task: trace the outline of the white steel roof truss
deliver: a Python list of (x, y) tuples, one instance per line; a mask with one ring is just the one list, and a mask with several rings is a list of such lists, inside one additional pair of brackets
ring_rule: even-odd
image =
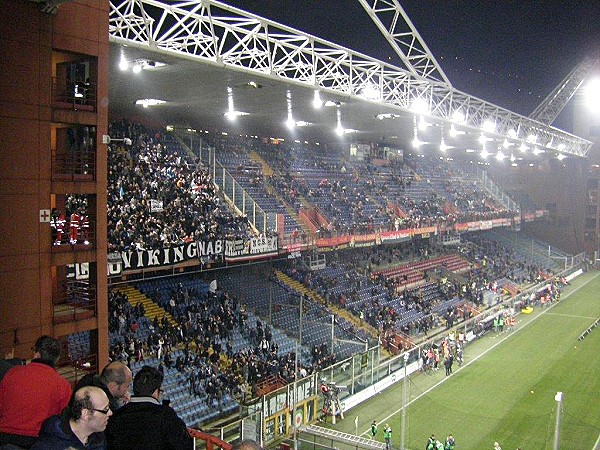
[[(478, 129), (487, 118), (496, 124), (496, 135), (503, 138), (511, 128), (519, 133), (518, 138), (524, 141), (530, 132), (535, 132), (544, 144), (551, 142), (553, 146), (564, 145), (564, 152), (584, 157), (592, 146), (591, 142), (517, 114), (458, 91), (443, 82), (433, 81), (429, 67), (434, 61), (417, 46), (418, 34), (414, 34), (404, 43), (411, 46), (406, 55), (407, 60), (423, 61), (415, 66), (423, 69), (418, 75), (351, 50), (213, 0), (198, 0), (165, 4), (155, 0), (112, 0), (109, 21), (110, 40), (114, 42), (163, 51), (194, 59), (215, 62), (277, 79), (281, 79), (365, 100), (360, 91), (369, 82), (379, 89), (381, 105), (409, 110), (414, 99), (423, 98), (429, 105), (428, 116), (451, 121), (454, 112), (460, 110), (466, 119), (463, 126)], [(371, 0), (376, 8), (396, 6), (396, 0), (380, 1)], [(405, 14), (395, 13), (395, 21), (401, 16), (406, 21)], [(392, 28), (395, 35), (403, 34)]]

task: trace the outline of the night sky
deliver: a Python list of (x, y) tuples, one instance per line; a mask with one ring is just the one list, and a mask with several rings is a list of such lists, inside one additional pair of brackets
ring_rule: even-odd
[[(555, 0), (545, 1), (515, 0), (399, 0), (401, 4), (454, 87), (469, 94), (527, 116), (567, 75), (587, 55), (600, 56), (600, 0)], [(358, 2), (349, 0), (225, 0), (227, 4), (234, 6), (382, 60), (401, 66), (399, 59)]]

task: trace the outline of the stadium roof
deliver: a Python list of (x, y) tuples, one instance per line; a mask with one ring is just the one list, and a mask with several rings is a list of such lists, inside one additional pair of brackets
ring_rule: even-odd
[[(363, 143), (383, 142), (393, 147), (412, 149), (416, 143), (420, 148), (443, 149), (453, 154), (478, 153), (513, 155), (529, 158), (563, 155), (587, 156), (590, 142), (458, 91), (442, 81), (391, 65), (299, 31), (212, 0), (162, 3), (154, 0), (112, 0), (110, 11), (110, 112), (112, 117), (121, 116), (155, 121), (161, 124), (292, 140), (327, 143), (340, 140), (336, 130), (343, 128), (346, 141)], [(144, 99), (162, 100), (163, 104), (145, 107), (135, 102)], [(312, 105), (315, 91), (326, 104), (318, 110)], [(293, 121), (295, 126), (291, 129), (285, 125)]]

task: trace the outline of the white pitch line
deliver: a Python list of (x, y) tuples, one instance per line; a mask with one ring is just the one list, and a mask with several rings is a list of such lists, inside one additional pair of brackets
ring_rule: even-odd
[(550, 315), (560, 316), (564, 317), (575, 318), (587, 319), (592, 320), (598, 320), (598, 317), (592, 317), (576, 315), (563, 314), (559, 313), (547, 313)]
[(599, 450), (600, 448), (600, 435), (599, 435), (597, 440), (592, 449), (593, 450)]
[[(510, 333), (483, 352), (455, 371), (458, 372), (457, 373), (476, 361), (502, 343), (515, 333)], [(444, 378), (434, 385), (407, 403), (407, 407), (424, 396), (443, 383), (452, 378), (453, 377), (449, 376)], [(550, 311), (553, 308), (561, 302), (553, 304), (538, 315), (522, 326), (515, 330), (516, 331), (520, 330), (527, 326)], [(575, 293), (600, 275), (598, 272), (595, 276), (580, 286), (571, 291), (563, 297), (563, 300), (569, 297), (570, 295)], [(402, 411), (402, 407), (397, 410), (379, 422), (384, 422)], [(598, 444), (600, 444), (600, 436), (599, 439), (593, 450), (598, 450)], [(367, 433), (371, 430), (368, 430), (361, 434), (362, 435)]]

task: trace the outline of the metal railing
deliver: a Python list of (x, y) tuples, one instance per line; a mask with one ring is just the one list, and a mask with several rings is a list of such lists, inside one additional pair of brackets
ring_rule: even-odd
[[(258, 204), (234, 178), (222, 164), (213, 157), (211, 159), (211, 171), (214, 183), (218, 186), (221, 192), (227, 200), (231, 202), (234, 207), (241, 215), (245, 215), (248, 219), (248, 222), (260, 233), (265, 234), (274, 233), (277, 229), (277, 214), (265, 212)], [(213, 155), (215, 151), (210, 151)]]
[(60, 109), (81, 110), (95, 112), (97, 107), (97, 103), (96, 84), (84, 81), (68, 82), (63, 82), (53, 77), (52, 104), (54, 108)]
[(53, 179), (58, 179), (67, 181), (76, 180), (80, 181), (85, 180), (94, 181), (96, 173), (96, 150), (92, 147), (87, 147), (82, 149), (76, 150), (53, 149), (51, 162), (52, 166), (52, 175)]
[(515, 212), (520, 213), (521, 209), (519, 205), (498, 186), (488, 175), (486, 171), (478, 168), (477, 173), (478, 177), (482, 183), (487, 192), (488, 192), (507, 209)]
[(77, 280), (62, 283), (57, 292), (53, 296), (53, 323), (62, 323), (86, 319), (97, 315), (97, 292), (96, 287), (92, 285), (87, 281), (82, 281)]

